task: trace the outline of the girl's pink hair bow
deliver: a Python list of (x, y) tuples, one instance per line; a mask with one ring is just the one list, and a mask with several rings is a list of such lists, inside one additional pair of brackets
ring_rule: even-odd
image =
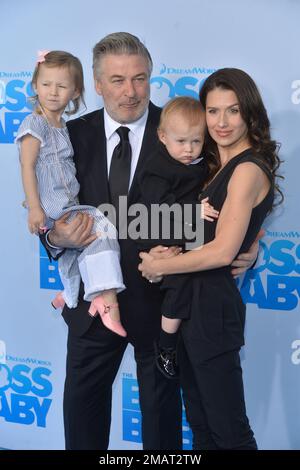
[(45, 56), (51, 51), (47, 50), (39, 50), (37, 54), (38, 55), (37, 60), (38, 65), (40, 63), (46, 62), (45, 61)]

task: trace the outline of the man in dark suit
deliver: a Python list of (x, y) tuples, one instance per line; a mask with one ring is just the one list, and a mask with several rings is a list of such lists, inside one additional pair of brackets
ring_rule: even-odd
[[(81, 299), (76, 309), (64, 308), (63, 315), (69, 328), (67, 356), (67, 368), (64, 397), (64, 416), (66, 449), (108, 449), (111, 415), (112, 385), (128, 342), (134, 346), (142, 421), (142, 436), (144, 449), (181, 449), (181, 403), (179, 382), (166, 379), (156, 368), (153, 343), (160, 330), (160, 308), (162, 299), (159, 287), (143, 278), (137, 268), (139, 262), (138, 247), (130, 238), (120, 239), (122, 269), (126, 288), (118, 297), (122, 322), (128, 333), (126, 340), (106, 329), (99, 318), (93, 318), (87, 314), (89, 304)], [(93, 52), (93, 67), (96, 92), (103, 97), (104, 108), (68, 122), (68, 127), (74, 150), (74, 157), (80, 189), (79, 197), (80, 203), (95, 206), (110, 202), (109, 172), (114, 151), (120, 140), (117, 130), (121, 125), (129, 128), (129, 139), (132, 153), (128, 197), (128, 206), (140, 201), (140, 192), (137, 182), (141, 169), (156, 141), (156, 132), (161, 110), (150, 102), (150, 77), (152, 69), (152, 61), (148, 51), (138, 38), (128, 33), (115, 33), (107, 36), (95, 45)], [(55, 228), (48, 235), (48, 243), (55, 247), (82, 247), (94, 240), (96, 235), (90, 233), (93, 222), (87, 215), (79, 214), (69, 225), (64, 217), (55, 223)], [(256, 248), (253, 253), (248, 254), (247, 267), (255, 259), (257, 252)], [(176, 249), (168, 249), (164, 256), (176, 255)]]

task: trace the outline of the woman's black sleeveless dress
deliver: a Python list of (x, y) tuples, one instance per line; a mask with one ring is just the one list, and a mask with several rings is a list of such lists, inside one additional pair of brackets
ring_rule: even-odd
[[(239, 349), (244, 343), (245, 307), (235, 281), (231, 274), (231, 266), (221, 268), (197, 272), (191, 275), (192, 291), (190, 318), (182, 322), (179, 352), (179, 362), (182, 386), (188, 420), (194, 433), (194, 448), (212, 449), (223, 448), (256, 450), (256, 443), (246, 413), (243, 388), (242, 371), (240, 366)], [(248, 251), (273, 203), (274, 195), (274, 188), (269, 171), (250, 149), (232, 158), (201, 194), (201, 199), (208, 196), (211, 206), (220, 211), (226, 198), (228, 184), (234, 170), (241, 163), (252, 162), (258, 165), (267, 175), (271, 182), (270, 188), (265, 198), (253, 210), (245, 238), (239, 252)], [(205, 222), (204, 243), (214, 240), (217, 221)]]
[[(193, 290), (190, 319), (182, 324), (182, 334), (189, 341), (196, 342), (199, 358), (206, 359), (225, 351), (241, 347), (244, 342), (245, 307), (235, 281), (231, 274), (231, 266), (197, 272), (192, 275)], [(210, 204), (216, 209), (220, 211), (226, 199), (228, 184), (233, 172), (237, 165), (246, 162), (252, 162), (258, 165), (267, 175), (271, 179), (270, 173), (261, 161), (254, 156), (252, 150), (248, 149), (230, 160), (201, 194), (201, 198), (209, 197)], [(265, 199), (253, 209), (247, 232), (239, 252), (247, 252), (254, 240), (266, 216), (272, 207), (274, 196), (274, 189), (272, 183)], [(212, 241), (215, 237), (217, 221), (211, 222), (205, 222), (204, 244)]]

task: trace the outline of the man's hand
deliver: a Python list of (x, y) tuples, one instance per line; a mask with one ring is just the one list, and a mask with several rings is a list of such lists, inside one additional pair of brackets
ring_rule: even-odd
[(242, 253), (233, 261), (232, 265), (234, 269), (231, 270), (232, 276), (236, 277), (239, 275), (244, 273), (247, 269), (251, 268), (254, 263), (255, 263), (258, 256), (259, 246), (259, 240), (264, 236), (265, 232), (262, 228), (258, 234), (255, 240), (247, 253)]
[(55, 222), (54, 227), (48, 234), (48, 240), (52, 245), (63, 248), (80, 248), (86, 246), (92, 242), (97, 238), (97, 234), (91, 234), (92, 226), (93, 228), (94, 219), (86, 213), (77, 213), (73, 220), (69, 222), (66, 222), (69, 216), (68, 212)]

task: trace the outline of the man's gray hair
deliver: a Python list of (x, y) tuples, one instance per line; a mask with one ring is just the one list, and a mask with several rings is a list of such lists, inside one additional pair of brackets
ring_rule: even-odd
[(151, 56), (148, 50), (144, 44), (140, 41), (138, 37), (126, 32), (116, 32), (106, 36), (95, 45), (93, 49), (93, 66), (94, 76), (99, 76), (101, 58), (109, 54), (121, 55), (122, 54), (135, 55), (139, 55), (145, 58), (148, 62), (149, 76), (151, 75), (153, 65)]

